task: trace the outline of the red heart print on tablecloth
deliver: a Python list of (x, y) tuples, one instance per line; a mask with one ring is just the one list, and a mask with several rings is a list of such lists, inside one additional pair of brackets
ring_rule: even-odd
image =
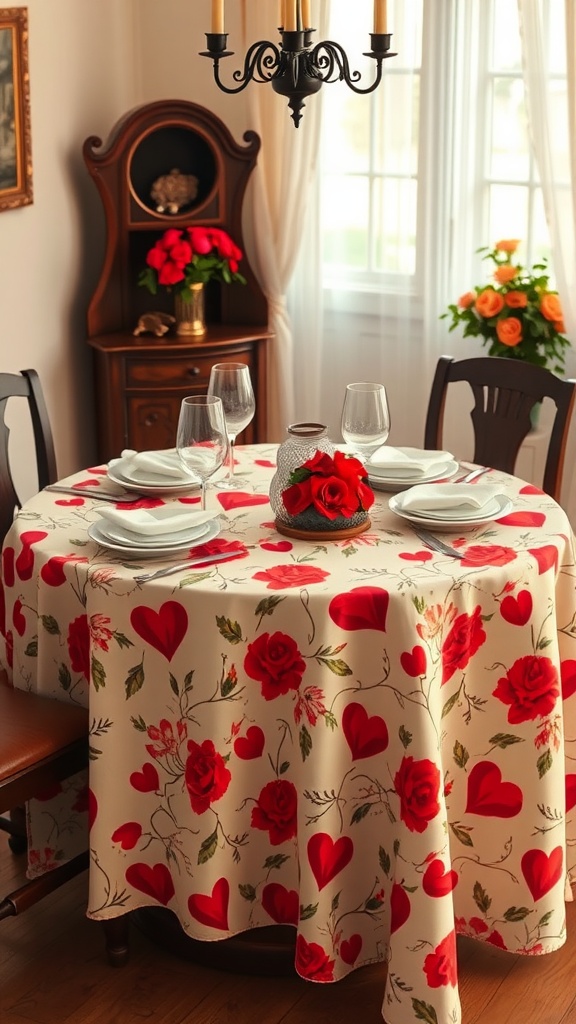
[(566, 812), (569, 812), (576, 804), (576, 774), (567, 774), (565, 779), (566, 799)]
[(427, 561), (432, 559), (433, 555), (431, 551), (427, 550), (420, 550), (416, 552), (404, 552), (400, 553), (399, 557), (405, 560), (412, 561)]
[(188, 907), (191, 915), (199, 922), (213, 928), (224, 930), (228, 929), (229, 884), (227, 878), (220, 878), (214, 885), (211, 895), (199, 894), (192, 894), (188, 900)]
[(499, 525), (504, 525), (518, 527), (530, 527), (537, 528), (542, 527), (546, 520), (546, 517), (544, 513), (533, 511), (519, 511), (510, 513), (510, 514), (496, 519)]
[(288, 890), (282, 885), (278, 883), (269, 883), (262, 889), (262, 905), (267, 914), (278, 924), (297, 924), (299, 919), (299, 896), (297, 890)]
[(38, 543), (49, 535), (46, 531), (24, 531), (20, 538), (22, 545), (22, 549), (15, 561), (15, 568), (17, 576), (23, 581), (32, 579), (34, 564), (34, 553), (32, 550), (32, 545)]
[(563, 876), (563, 848), (559, 846), (552, 850), (549, 856), (542, 850), (533, 849), (528, 851), (523, 855), (521, 863), (522, 873), (534, 900), (537, 901), (547, 894)]
[(567, 700), (576, 690), (576, 660), (572, 659), (567, 659), (561, 662), (561, 677), (562, 699)]
[(342, 940), (340, 947), (340, 954), (343, 962), (351, 966), (355, 963), (360, 953), (362, 946), (362, 936), (356, 933), (348, 939)]
[(130, 775), (130, 783), (134, 789), (140, 792), (156, 792), (160, 789), (160, 784), (158, 772), (155, 766), (150, 763), (145, 763), (140, 771), (135, 772)]
[(158, 612), (146, 606), (137, 606), (131, 613), (130, 620), (135, 632), (148, 644), (156, 649), (170, 661), (176, 653), (186, 634), (188, 626), (188, 614), (182, 605), (174, 601), (168, 601), (161, 606)]
[(286, 552), (292, 550), (293, 546), (292, 542), (288, 541), (282, 541), (276, 542), (266, 541), (260, 543), (260, 547), (264, 550), (279, 552)]
[(19, 636), (23, 636), (26, 630), (26, 619), (22, 611), (23, 606), (21, 601), (17, 599), (13, 608), (13, 624), (15, 629)]
[(403, 652), (400, 657), (401, 664), (405, 672), (410, 676), (414, 678), (420, 677), (426, 673), (427, 662), (425, 649), (420, 645), (415, 645), (411, 652)]
[(410, 917), (411, 907), (409, 896), (405, 889), (399, 883), (394, 883), (392, 890), (390, 903), (391, 905), (391, 924), (390, 926), (391, 934), (398, 930)]
[(541, 489), (532, 484), (526, 484), (520, 489), (519, 493), (522, 494), (539, 495), (543, 495), (544, 493)]
[(229, 511), (239, 508), (269, 504), (269, 499), (268, 495), (261, 495), (248, 492), (237, 491), (228, 493), (218, 492), (217, 497), (224, 510)]
[(523, 796), (522, 791), (515, 783), (502, 781), (502, 775), (499, 766), (492, 762), (484, 761), (476, 764), (471, 771), (468, 780), (466, 812), (483, 816), (492, 817), (511, 818), (520, 813), (523, 803)]
[(387, 749), (389, 738), (386, 723), (380, 716), (369, 716), (364, 707), (358, 703), (350, 703), (345, 708), (342, 717), (342, 729), (351, 752), (353, 761), (370, 757)]
[(255, 459), (253, 464), (260, 466), (264, 468), (276, 468), (276, 463), (268, 459)]
[(529, 591), (522, 589), (517, 596), (511, 595), (506, 596), (502, 601), (500, 607), (500, 611), (503, 618), (512, 625), (522, 626), (526, 625), (530, 618), (532, 613), (533, 605), (532, 597)]
[(244, 760), (248, 760), (255, 759), (261, 756), (264, 749), (265, 739), (263, 730), (258, 726), (250, 726), (247, 731), (245, 737), (238, 737), (234, 743), (234, 750), (237, 756)]
[(386, 619), (389, 601), (389, 595), (387, 591), (381, 588), (368, 586), (354, 588), (333, 598), (329, 606), (330, 617), (339, 628), (350, 631), (361, 630), (375, 630), (386, 631)]
[(309, 838), (307, 849), (309, 863), (320, 891), (351, 861), (354, 849), (352, 840), (345, 835), (334, 841), (327, 833), (318, 833)]
[(5, 547), (2, 552), (2, 574), (4, 585), (8, 587), (14, 586), (15, 580), (15, 571), (14, 567), (15, 557), (15, 550), (11, 547)]
[(81, 506), (85, 504), (85, 499), (81, 497), (66, 499), (56, 499), (55, 504), (59, 506), (63, 506), (67, 507), (74, 506)]
[(446, 870), (443, 862), (440, 858), (436, 858), (428, 864), (423, 877), (423, 888), (426, 894), (432, 897), (439, 898), (451, 892), (455, 887), (458, 881), (458, 876), (456, 871), (452, 870)]
[(140, 838), (142, 834), (142, 828), (140, 824), (136, 822), (126, 822), (114, 831), (111, 837), (112, 842), (119, 843), (123, 850), (128, 850), (133, 849)]
[(540, 576), (549, 569), (553, 567), (556, 572), (558, 565), (558, 551), (556, 547), (552, 545), (547, 545), (534, 549), (528, 549), (530, 554), (535, 558), (538, 564), (539, 572)]
[(134, 888), (155, 899), (166, 907), (175, 894), (172, 877), (166, 865), (159, 863), (152, 866), (145, 863), (137, 863), (129, 866), (126, 871), (125, 876), (128, 883)]

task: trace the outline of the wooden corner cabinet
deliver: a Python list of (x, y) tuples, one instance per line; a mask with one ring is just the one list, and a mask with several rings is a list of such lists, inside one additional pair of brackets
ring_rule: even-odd
[[(256, 163), (261, 140), (253, 131), (244, 134), (244, 145), (238, 145), (222, 121), (204, 108), (185, 100), (158, 101), (137, 108), (118, 121), (105, 145), (93, 135), (83, 145), (83, 158), (101, 196), (106, 222), (106, 248), (101, 274), (88, 308), (88, 341), (94, 351), (98, 446), (98, 457), (105, 461), (118, 455), (124, 447), (150, 451), (174, 446), (181, 398), (206, 392), (212, 365), (217, 362), (243, 362), (249, 366), (256, 399), (256, 416), (239, 440), (248, 443), (266, 440), (266, 348), (269, 337), (267, 302), (245, 255), (239, 267), (247, 285), (210, 281), (206, 287), (206, 333), (200, 341), (174, 335), (173, 328), (162, 336), (133, 333), (141, 316), (151, 312), (173, 314), (173, 296), (164, 288), (154, 296), (137, 283), (149, 250), (168, 227), (209, 226), (224, 228), (243, 251), (242, 208), (247, 183)], [(156, 181), (175, 170), (195, 178), (194, 197), (186, 199), (175, 214), (159, 208), (151, 193)]]

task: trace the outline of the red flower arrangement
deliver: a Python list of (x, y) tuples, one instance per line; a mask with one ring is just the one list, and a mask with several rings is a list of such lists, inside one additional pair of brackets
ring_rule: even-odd
[(313, 457), (292, 472), (289, 479), (290, 485), (282, 491), (282, 499), (286, 510), (290, 516), (297, 516), (311, 509), (324, 518), (333, 521), (341, 517), (349, 520), (358, 513), (367, 511), (374, 503), (374, 494), (367, 482), (368, 476), (367, 471), (359, 460), (340, 451), (336, 451), (333, 457), (317, 450)]
[(244, 253), (223, 229), (212, 227), (187, 227), (182, 230), (171, 228), (167, 230), (149, 251), (146, 258), (147, 267), (140, 274), (138, 283), (155, 295), (159, 286), (169, 287), (175, 294), (181, 294), (193, 284), (204, 284), (213, 278), (228, 283), (237, 282), (245, 285), (246, 281), (238, 269)]

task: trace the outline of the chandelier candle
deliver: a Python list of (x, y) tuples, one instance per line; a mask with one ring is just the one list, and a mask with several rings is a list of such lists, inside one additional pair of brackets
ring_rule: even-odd
[(365, 95), (375, 90), (383, 79), (383, 59), (397, 55), (390, 52), (391, 34), (387, 32), (387, 0), (374, 0), (374, 31), (370, 33), (370, 49), (363, 54), (373, 59), (376, 65), (373, 83), (363, 87), (361, 73), (351, 68), (347, 54), (342, 45), (332, 41), (313, 42), (315, 30), (311, 24), (311, 0), (280, 0), (280, 36), (279, 45), (263, 39), (250, 45), (245, 56), (243, 69), (234, 71), (232, 77), (235, 84), (227, 86), (220, 77), (220, 60), (234, 55), (227, 47), (228, 34), (224, 32), (224, 0), (212, 0), (212, 32), (206, 33), (207, 49), (199, 55), (212, 58), (215, 83), (226, 94), (237, 94), (252, 82), (271, 85), (274, 91), (287, 98), (294, 125), (298, 127), (307, 98), (320, 90), (323, 84), (343, 81), (356, 93)]

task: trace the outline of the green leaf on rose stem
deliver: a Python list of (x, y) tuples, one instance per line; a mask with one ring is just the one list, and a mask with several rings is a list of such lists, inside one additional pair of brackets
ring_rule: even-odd
[(136, 694), (143, 686), (145, 678), (143, 667), (143, 661), (141, 663), (131, 668), (125, 681), (126, 699), (128, 699)]
[(411, 743), (413, 738), (411, 733), (405, 729), (403, 724), (399, 729), (399, 738), (405, 750)]
[(506, 910), (503, 916), (507, 922), (519, 922), (525, 919), (530, 913), (529, 908), (512, 906)]
[(179, 696), (179, 692), (178, 683), (175, 677), (171, 671), (169, 674), (169, 680), (170, 686), (172, 690), (177, 697)]
[(542, 917), (538, 922), (538, 928), (542, 928), (547, 926), (552, 918), (555, 911), (550, 911), (545, 914)]
[(372, 805), (369, 803), (365, 803), (355, 809), (353, 814), (351, 818), (351, 824), (356, 824), (362, 820), (370, 811)]
[(337, 676), (342, 677), (348, 676), (352, 674), (352, 671), (345, 661), (341, 659), (331, 659), (318, 657), (317, 659), (318, 663), (322, 664), (329, 668), (331, 672)]
[(499, 747), (502, 749), (514, 744), (525, 742), (523, 738), (511, 734), (497, 733), (489, 739), (489, 743), (493, 746)]
[(338, 908), (340, 900), (341, 892), (339, 891), (334, 897), (332, 900), (331, 907), (331, 912), (334, 913)]
[(283, 761), (279, 768), (279, 775), (285, 774), (285, 772), (289, 769), (290, 765), (290, 761)]
[(43, 626), (47, 633), (51, 635), (60, 635), (60, 629), (58, 623), (55, 618), (51, 615), (41, 615), (41, 621)]
[(192, 688), (193, 684), (193, 678), (195, 670), (190, 670), (186, 675), (184, 681), (184, 691), (186, 692)]
[(317, 912), (319, 904), (310, 904), (305, 907), (303, 906), (300, 907), (300, 911), (299, 920), (308, 920), (312, 918)]
[(284, 597), (274, 596), (270, 596), (260, 601), (257, 606), (255, 612), (255, 616), (260, 617), (266, 615), (271, 615), (276, 607), (285, 599)]
[(438, 1020), (436, 1012), (434, 1008), (431, 1004), (427, 1004), (422, 1000), (412, 998), (412, 1006), (417, 1020), (425, 1022), (425, 1024), (438, 1024)]
[(147, 732), (147, 727), (145, 722), (141, 715), (136, 717), (132, 716), (130, 719), (132, 723), (134, 728), (138, 731), (143, 732)]
[(333, 731), (338, 728), (338, 723), (336, 718), (334, 714), (330, 711), (326, 711), (324, 715), (324, 719), (325, 725)]
[(486, 891), (480, 883), (476, 882), (473, 889), (473, 898), (480, 911), (485, 914), (487, 913), (491, 905), (492, 900), (488, 895)]
[(216, 616), (216, 622), (221, 635), (230, 643), (235, 645), (243, 641), (241, 628), (238, 622), (233, 622), (229, 619), (223, 616)]
[(278, 854), (267, 857), (264, 863), (264, 870), (279, 869), (289, 858), (287, 855)]
[(103, 666), (101, 662), (92, 655), (91, 664), (91, 677), (94, 688), (96, 692), (101, 688), (105, 687), (106, 683), (106, 674)]
[(456, 741), (454, 744), (453, 753), (454, 761), (459, 767), (464, 768), (466, 765), (469, 758), (469, 753), (460, 741)]
[(25, 655), (28, 657), (38, 657), (38, 641), (37, 637), (30, 641), (27, 645), (25, 649)]
[(382, 869), (388, 879), (390, 875), (391, 861), (389, 854), (381, 847), (379, 847), (379, 862)]
[(474, 846), (470, 833), (471, 829), (468, 827), (462, 826), (454, 823), (450, 823), (450, 827), (455, 837), (465, 846), (470, 847)]
[(303, 725), (300, 731), (299, 742), (302, 759), (304, 762), (311, 752), (312, 748), (312, 739), (310, 734), (306, 727)]
[(198, 864), (203, 864), (213, 857), (216, 851), (217, 845), (217, 837), (218, 833), (216, 828), (202, 843), (198, 855)]
[(58, 678), (60, 686), (66, 691), (70, 689), (72, 680), (70, 672), (67, 666), (61, 662), (58, 673)]
[(129, 640), (123, 633), (118, 632), (114, 632), (113, 636), (115, 640), (118, 644), (120, 648), (128, 648), (134, 645), (133, 641)]
[(537, 759), (537, 764), (538, 774), (540, 779), (551, 769), (553, 762), (552, 755), (549, 748)]
[(249, 902), (254, 902), (256, 898), (256, 891), (253, 885), (247, 884), (239, 884), (238, 889), (242, 897)]
[(442, 718), (446, 717), (459, 700), (459, 689), (449, 699), (444, 705), (441, 716)]

